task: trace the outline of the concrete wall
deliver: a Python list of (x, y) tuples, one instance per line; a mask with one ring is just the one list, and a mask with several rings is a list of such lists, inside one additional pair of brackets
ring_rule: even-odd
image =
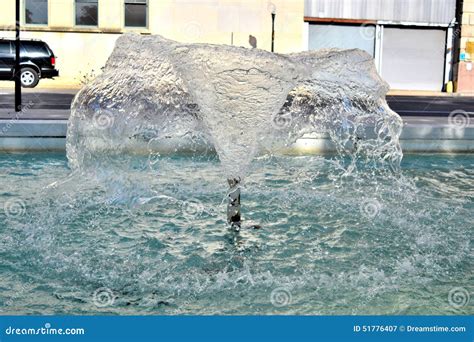
[[(404, 153), (474, 153), (474, 125), (469, 124), (464, 127), (453, 126), (447, 118), (423, 119), (404, 117), (405, 125), (400, 140)], [(0, 120), (0, 152), (5, 151), (64, 151), (66, 143), (67, 120)], [(336, 148), (327, 134), (307, 134), (290, 146), (273, 152), (293, 155), (310, 155), (336, 152)], [(189, 141), (174, 140), (170, 139), (170, 141), (159, 144), (153, 147), (161, 153), (170, 153), (174, 154), (194, 150), (201, 147), (194, 145), (190, 146)], [(149, 145), (137, 143), (134, 147), (134, 152), (149, 154)]]
[[(54, 81), (42, 80), (39, 85), (46, 86), (80, 85), (81, 80), (99, 72), (106, 61), (118, 36), (123, 33), (133, 31), (143, 34), (159, 34), (171, 39), (183, 42), (196, 42), (226, 44), (249, 47), (249, 35), (257, 37), (257, 48), (270, 50), (271, 36), (271, 11), (274, 5), (276, 9), (275, 36), (275, 51), (282, 53), (302, 51), (303, 47), (303, 30), (304, 0), (239, 0), (148, 0), (148, 27), (141, 29), (124, 28), (124, 0), (99, 0), (99, 26), (94, 28), (76, 27), (74, 17), (75, 0), (49, 0), (48, 4), (49, 26), (35, 26), (25, 25), (22, 18), (22, 37), (41, 39), (47, 42), (58, 56), (57, 65), (61, 76)], [(1, 0), (0, 21), (0, 36), (14, 37), (15, 0)]]

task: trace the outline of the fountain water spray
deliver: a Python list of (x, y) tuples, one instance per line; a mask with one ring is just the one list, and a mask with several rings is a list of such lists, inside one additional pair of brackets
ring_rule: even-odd
[(350, 153), (355, 161), (358, 157), (397, 166), (402, 156), (398, 139), (401, 132), (402, 122), (399, 116), (389, 108), (384, 98), (389, 87), (378, 75), (371, 56), (360, 50), (343, 50), (333, 49), (282, 55), (260, 50), (221, 45), (201, 44), (182, 44), (157, 36), (145, 36), (126, 34), (119, 38), (102, 74), (85, 86), (75, 97), (69, 122), (67, 138), (67, 154), (71, 168), (78, 170), (105, 165), (116, 165), (117, 169), (124, 168), (131, 154), (170, 151), (174, 153), (187, 150), (198, 152), (198, 146), (213, 146), (222, 164), (224, 177), (229, 180), (228, 221), (236, 226), (240, 219), (240, 177), (245, 177), (252, 159), (262, 150), (275, 152), (308, 133), (326, 134), (341, 153)]

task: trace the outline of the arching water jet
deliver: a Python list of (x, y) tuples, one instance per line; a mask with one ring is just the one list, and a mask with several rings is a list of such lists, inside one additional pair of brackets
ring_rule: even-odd
[[(130, 154), (159, 152), (164, 149), (178, 153), (185, 150), (200, 153), (199, 146), (211, 146), (217, 152), (223, 168), (223, 178), (228, 179), (229, 186), (227, 214), (229, 223), (240, 228), (240, 181), (246, 174), (253, 158), (262, 150), (274, 151), (291, 144), (307, 133), (326, 134), (341, 153), (350, 153), (354, 159), (360, 158), (397, 167), (402, 155), (398, 140), (402, 125), (400, 117), (389, 108), (385, 100), (388, 85), (378, 76), (371, 56), (360, 50), (324, 50), (282, 55), (256, 49), (246, 49), (233, 46), (202, 44), (182, 44), (157, 36), (127, 35), (119, 38), (102, 74), (82, 89), (74, 100), (68, 128), (67, 153), (71, 168), (78, 170), (105, 165), (115, 165), (119, 170), (127, 167)], [(199, 143), (190, 137), (200, 136)]]

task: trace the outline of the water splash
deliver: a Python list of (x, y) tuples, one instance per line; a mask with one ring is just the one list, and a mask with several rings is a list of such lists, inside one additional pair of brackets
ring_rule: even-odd
[(328, 134), (340, 152), (352, 155), (353, 167), (357, 159), (398, 167), (402, 155), (398, 139), (401, 132), (402, 123), (400, 117), (388, 107), (384, 98), (389, 86), (377, 75), (372, 58), (362, 50), (324, 50), (282, 55), (259, 50), (230, 46), (202, 44), (182, 44), (157, 36), (125, 35), (119, 38), (102, 74), (82, 89), (74, 100), (68, 130), (67, 151), (70, 167), (77, 169), (115, 163), (123, 168), (130, 154), (191, 150), (216, 149), (227, 178), (244, 177), (254, 157), (261, 151), (275, 151), (292, 143), (305, 134), (317, 132)]

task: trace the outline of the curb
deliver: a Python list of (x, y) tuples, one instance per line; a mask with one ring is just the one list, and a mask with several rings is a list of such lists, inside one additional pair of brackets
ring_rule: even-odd
[[(454, 127), (446, 121), (421, 122), (409, 122), (414, 120), (407, 119), (400, 138), (400, 142), (404, 152), (409, 153), (474, 153), (474, 125), (468, 125), (464, 127)], [(0, 120), (0, 151), (65, 151), (66, 145), (67, 120), (12, 120)], [(291, 146), (276, 152), (292, 155), (305, 155), (331, 153), (337, 150), (327, 135), (321, 134), (311, 134), (299, 139)], [(158, 150), (165, 152), (174, 151), (169, 145), (158, 146)], [(136, 150), (147, 152), (147, 147), (137, 143)], [(184, 146), (183, 151), (188, 150)], [(190, 151), (191, 146), (187, 146)]]

